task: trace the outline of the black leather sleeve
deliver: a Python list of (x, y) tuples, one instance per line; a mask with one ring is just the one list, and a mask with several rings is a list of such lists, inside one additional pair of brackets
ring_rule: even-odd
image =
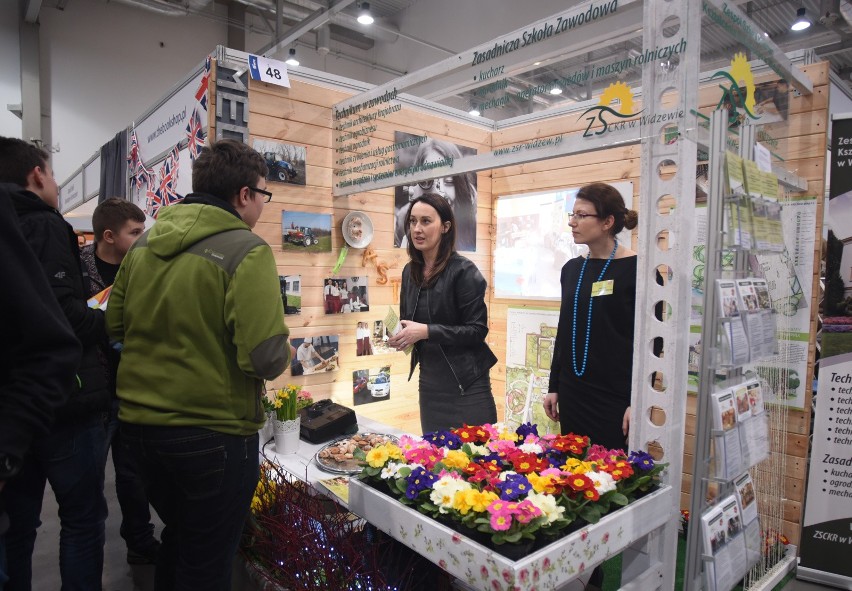
[(455, 302), (453, 302), (458, 320), (458, 324), (428, 324), (429, 340), (444, 345), (468, 346), (484, 342), (488, 330), (487, 310), (484, 297), (487, 285), (486, 281), (473, 263), (463, 258), (458, 271), (451, 277), (453, 284), (447, 289), (452, 289)]

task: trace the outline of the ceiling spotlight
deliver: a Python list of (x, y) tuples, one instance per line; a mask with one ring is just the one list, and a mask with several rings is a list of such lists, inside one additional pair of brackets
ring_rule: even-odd
[(550, 89), (549, 93), (552, 95), (559, 95), (563, 92), (562, 88), (557, 85), (553, 84), (555, 85)]
[(288, 59), (284, 61), (287, 65), (295, 67), (300, 65), (300, 62), (296, 58), (296, 52), (295, 48), (290, 48), (289, 50)]
[(797, 16), (795, 22), (791, 26), (791, 31), (801, 31), (809, 28), (812, 24), (806, 15), (806, 9), (802, 5), (797, 11)]
[(482, 114), (481, 113), (476, 106), (472, 106), (468, 113), (472, 116), (474, 117), (478, 117)]
[(370, 12), (370, 6), (368, 2), (363, 2), (360, 4), (360, 8), (357, 20), (360, 24), (365, 25), (373, 24), (374, 20)]

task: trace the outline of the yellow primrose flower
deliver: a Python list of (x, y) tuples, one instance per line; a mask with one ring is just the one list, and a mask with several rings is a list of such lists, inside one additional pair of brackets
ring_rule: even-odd
[(517, 441), (517, 435), (514, 431), (504, 430), (500, 432), (499, 437), (500, 440)]
[(574, 474), (585, 474), (594, 470), (594, 463), (581, 461), (574, 458), (569, 458), (563, 466), (563, 470), (569, 471)]
[(539, 493), (556, 494), (557, 490), (553, 476), (541, 476), (535, 473), (531, 473), (527, 475), (527, 477), (536, 492)]
[(464, 515), (471, 511), (479, 513), (485, 512), (488, 505), (494, 500), (499, 498), (495, 493), (486, 491), (479, 491), (475, 489), (457, 491), (454, 496), (452, 507)]
[(465, 452), (458, 450), (450, 450), (442, 461), (444, 465), (450, 468), (465, 468), (470, 463), (470, 459)]
[(398, 446), (394, 444), (390, 443), (386, 443), (381, 446), (386, 449), (388, 453), (389, 458), (396, 460), (402, 460), (404, 457), (402, 449)]
[(366, 461), (371, 467), (378, 468), (383, 467), (389, 458), (388, 450), (383, 446), (379, 446), (372, 449), (366, 454)]

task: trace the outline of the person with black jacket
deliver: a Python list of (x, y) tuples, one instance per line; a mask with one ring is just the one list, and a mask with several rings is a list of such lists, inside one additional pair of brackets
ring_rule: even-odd
[(6, 590), (31, 589), (33, 551), (46, 483), (50, 482), (58, 503), (60, 520), (60, 570), (63, 589), (100, 589), (103, 564), (104, 528), (107, 511), (103, 490), (104, 473), (101, 459), (105, 436), (103, 419), (110, 402), (106, 373), (98, 355), (97, 346), (106, 340), (104, 312), (87, 307), (76, 237), (71, 227), (58, 212), (58, 187), (45, 151), (19, 139), (0, 138), (0, 181), (17, 185), (8, 195), (18, 215), (23, 236), (41, 264), (41, 268), (65, 317), (83, 348), (81, 360), (76, 368), (76, 377), (63, 394), (69, 398), (57, 411), (55, 423), (48, 436), (36, 441), (16, 478), (6, 483), (3, 493), (10, 524), (6, 537), (9, 581)]
[[(138, 465), (122, 444), (118, 421), (119, 403), (116, 393), (116, 380), (120, 354), (116, 347), (101, 348), (101, 359), (108, 369), (111, 407), (106, 424), (106, 438), (102, 462), (107, 463), (110, 448), (115, 475), (115, 489), (121, 512), (121, 523), (119, 531), (127, 546), (126, 561), (130, 564), (155, 564), (160, 543), (155, 537), (148, 500)], [(100, 202), (92, 214), (94, 242), (81, 248), (80, 253), (86, 295), (93, 296), (112, 286), (123, 259), (132, 245), (145, 231), (145, 214), (138, 206), (124, 199), (113, 197)]]
[(456, 226), (452, 209), (444, 198), (434, 193), (426, 193), (412, 201), (407, 216), (408, 252), (411, 260), (403, 269), (400, 306), (401, 330), (389, 340), (389, 345), (402, 351), (413, 345), (409, 380), (418, 362), (420, 366), (419, 398), (421, 426), (423, 433), (460, 427), (465, 424), (473, 425), (497, 422), (496, 406), (491, 389), (489, 370), (498, 361), (484, 340), (488, 332), (487, 311), (484, 299), (486, 281), (473, 262), (455, 252)]
[(4, 279), (0, 291), (0, 320), (4, 333), (0, 345), (0, 590), (7, 581), (4, 534), (10, 524), (4, 508), (2, 492), (7, 482), (19, 472), (32, 445), (48, 434), (56, 409), (65, 403), (80, 357), (80, 346), (43, 276), (32, 272), (39, 264), (31, 249), (26, 245), (8, 194), (19, 189), (16, 185), (0, 184), (0, 253), (0, 274)]

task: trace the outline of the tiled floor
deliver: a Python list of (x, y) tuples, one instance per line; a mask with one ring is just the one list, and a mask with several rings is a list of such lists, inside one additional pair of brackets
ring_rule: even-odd
[[(111, 461), (108, 461), (105, 488), (109, 511), (109, 515), (106, 526), (106, 538), (103, 583), (103, 591), (153, 591), (153, 566), (131, 566), (126, 563), (126, 548), (119, 534), (120, 514), (115, 494), (114, 475)], [(60, 589), (60, 582), (58, 566), (58, 549), (59, 527), (56, 504), (52, 491), (48, 488), (45, 495), (42, 516), (43, 524), (40, 528), (33, 559), (34, 566), (33, 589), (40, 590)], [(793, 579), (784, 587), (784, 591), (823, 591), (829, 587)], [(242, 570), (235, 565), (232, 591), (253, 591), (254, 586), (245, 580)], [(158, 534), (163, 524), (155, 520)]]

